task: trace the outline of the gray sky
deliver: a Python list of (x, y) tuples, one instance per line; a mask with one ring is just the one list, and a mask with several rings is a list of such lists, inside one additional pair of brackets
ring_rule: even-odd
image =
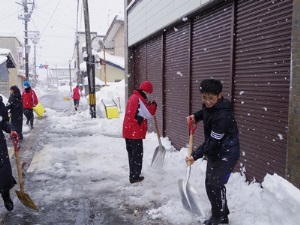
[[(76, 25), (76, 20), (77, 0), (35, 0), (36, 6), (33, 12), (31, 21), (29, 23), (29, 30), (35, 31), (36, 30), (40, 31), (41, 37), (37, 47), (37, 65), (42, 64), (57, 65), (62, 66), (67, 65), (68, 62), (72, 57), (74, 49)], [(124, 1), (120, 0), (88, 0), (89, 5), (90, 23), (91, 31), (95, 31), (99, 34), (105, 34), (115, 15), (124, 15)], [(10, 31), (16, 33), (23, 42), (24, 38), (24, 26), (23, 21), (18, 19), (18, 16), (21, 12), (22, 7), (14, 2), (20, 2), (23, 0), (0, 0), (0, 33), (4, 31)], [(82, 6), (82, 0), (79, 0), (80, 4), (79, 23), (79, 31), (84, 31), (84, 22)], [(33, 49), (30, 55), (30, 57), (33, 57)], [(33, 46), (31, 41), (29, 45)]]

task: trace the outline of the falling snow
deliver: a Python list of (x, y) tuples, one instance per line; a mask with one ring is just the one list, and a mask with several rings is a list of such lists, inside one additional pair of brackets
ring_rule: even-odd
[(182, 20), (183, 21), (187, 21), (189, 19), (187, 17), (183, 17)]
[(277, 134), (280, 140), (283, 140), (283, 135), (279, 133), (280, 134)]

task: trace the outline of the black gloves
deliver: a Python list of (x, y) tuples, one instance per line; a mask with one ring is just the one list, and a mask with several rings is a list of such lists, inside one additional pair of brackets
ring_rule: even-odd
[(137, 121), (140, 126), (142, 122), (143, 122), (144, 118), (138, 115), (139, 111), (139, 106), (136, 112), (135, 117), (135, 118)]

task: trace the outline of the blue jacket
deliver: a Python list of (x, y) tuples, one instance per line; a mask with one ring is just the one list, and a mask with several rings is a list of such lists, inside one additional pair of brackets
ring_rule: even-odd
[(239, 158), (240, 153), (239, 138), (237, 124), (233, 115), (232, 106), (229, 100), (227, 100), (222, 97), (212, 108), (207, 108), (203, 103), (202, 109), (194, 114), (196, 122), (203, 120), (205, 140), (205, 142), (195, 150), (192, 154), (193, 158), (196, 160), (206, 155), (210, 159), (222, 158), (227, 157)]

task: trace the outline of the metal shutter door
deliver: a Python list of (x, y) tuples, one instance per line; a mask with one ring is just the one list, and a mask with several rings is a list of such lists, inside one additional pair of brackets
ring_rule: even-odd
[(135, 89), (139, 87), (142, 82), (146, 80), (147, 76), (146, 77), (147, 64), (147, 60), (146, 62), (147, 57), (146, 53), (147, 46), (146, 42), (144, 42), (136, 47), (135, 49), (134, 56), (134, 75), (135, 77), (134, 82)]
[(165, 100), (165, 112), (164, 117), (165, 127), (165, 131), (175, 148), (179, 150), (187, 145), (189, 133), (186, 119), (189, 113), (189, 23), (184, 23), (186, 24), (176, 26), (171, 30), (166, 32), (165, 49), (165, 88), (164, 92)]
[(242, 152), (241, 157), (241, 163), (245, 166), (248, 178), (255, 178), (261, 182), (266, 173), (274, 173), (275, 170), (280, 176), (284, 176), (285, 172), (287, 144), (288, 110), (289, 98), (290, 66), (291, 25), (292, 7), (292, 0), (285, 1), (238, 1), (237, 10), (235, 63), (235, 74), (234, 76), (235, 88), (234, 96), (235, 100), (235, 115), (239, 126), (241, 147)]
[[(201, 97), (199, 89), (200, 82), (204, 79), (212, 78), (221, 80), (223, 85), (223, 96), (230, 99), (231, 94), (231, 61), (232, 23), (232, 4), (231, 2), (219, 7), (210, 12), (198, 16), (193, 19), (192, 44), (192, 61), (191, 68), (192, 72), (191, 83), (192, 92), (191, 97), (192, 108), (191, 106), (192, 113), (201, 109), (202, 107)], [(204, 142), (204, 137), (202, 123), (201, 121), (195, 135), (195, 145), (197, 146)]]
[[(156, 115), (160, 132), (162, 136), (163, 122), (163, 70), (162, 72), (163, 64), (163, 51), (162, 34), (161, 36), (154, 38), (147, 42), (147, 77), (149, 81), (153, 84), (154, 90), (152, 94), (150, 95), (149, 100), (154, 100), (156, 101), (158, 106), (157, 109)], [(148, 120), (148, 131), (151, 132), (153, 131), (156, 132), (153, 118), (152, 120)]]

